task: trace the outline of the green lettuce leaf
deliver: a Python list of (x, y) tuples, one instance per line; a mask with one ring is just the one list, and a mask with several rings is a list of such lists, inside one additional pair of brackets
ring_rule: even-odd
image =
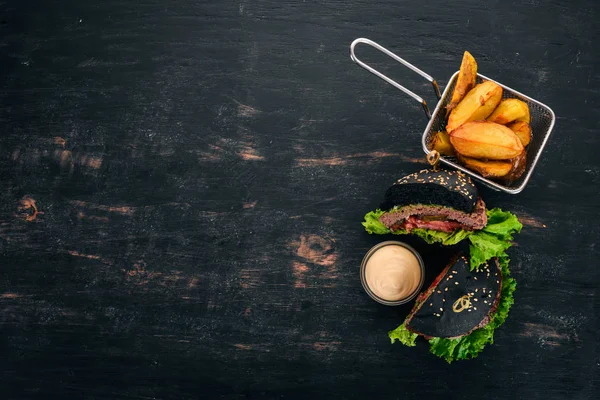
[(391, 232), (379, 219), (382, 214), (384, 214), (384, 211), (377, 209), (376, 211), (372, 211), (367, 213), (364, 218), (365, 219), (362, 223), (366, 231), (370, 234), (386, 234)]
[(515, 279), (510, 276), (510, 271), (508, 267), (510, 261), (507, 254), (503, 254), (499, 259), (503, 279), (501, 295), (496, 312), (490, 323), (495, 329), (503, 324), (507, 317), (511, 307), (514, 303), (513, 293), (516, 289), (517, 284)]
[(458, 360), (473, 358), (477, 356), (484, 348), (488, 344), (493, 343), (493, 337), (495, 329), (502, 325), (505, 321), (508, 315), (510, 308), (514, 302), (513, 294), (516, 288), (516, 281), (510, 277), (510, 272), (508, 268), (509, 260), (507, 254), (502, 254), (499, 258), (503, 276), (502, 289), (496, 312), (491, 315), (490, 321), (485, 327), (475, 330), (469, 335), (457, 339), (433, 338), (429, 340), (430, 348), (430, 352), (444, 359), (449, 363)]
[(399, 327), (392, 331), (388, 332), (388, 335), (390, 339), (392, 344), (397, 340), (401, 342), (403, 345), (411, 347), (417, 346), (415, 342), (418, 335), (409, 331), (405, 327), (403, 323)]
[[(420, 237), (429, 244), (437, 243), (448, 246), (455, 245), (468, 238), (470, 242), (470, 266), (472, 270), (477, 268), (491, 258), (501, 256), (512, 244), (513, 234), (521, 231), (522, 225), (514, 214), (495, 208), (486, 211), (488, 219), (486, 226), (482, 230), (474, 231), (459, 230), (449, 233), (426, 229), (414, 229), (409, 233)], [(391, 232), (379, 219), (385, 212), (378, 209), (366, 214), (363, 225), (369, 234), (386, 234), (390, 233), (398, 235), (410, 234), (404, 230)]]
[(470, 243), (470, 266), (472, 270), (477, 268), (488, 260), (494, 257), (499, 257), (504, 254), (507, 249), (512, 246), (513, 234), (521, 231), (522, 225), (514, 214), (509, 212), (505, 212), (498, 208), (487, 210), (488, 221), (486, 225), (482, 230), (473, 232), (468, 236)]
[(496, 236), (485, 232), (477, 232), (469, 236), (470, 246), (470, 264), (471, 270), (477, 268), (491, 258), (502, 255), (512, 244), (511, 242), (500, 239)]
[(483, 229), (483, 231), (494, 235), (504, 240), (512, 240), (513, 238), (512, 233), (520, 233), (522, 226), (517, 217), (513, 214), (509, 212), (505, 212), (498, 208), (495, 208), (487, 211), (488, 221), (486, 225)]
[(436, 243), (440, 243), (447, 246), (457, 244), (471, 235), (472, 233), (471, 231), (459, 230), (451, 233), (436, 231), (434, 230), (417, 228), (412, 230), (410, 233), (420, 237), (428, 243), (431, 244)]

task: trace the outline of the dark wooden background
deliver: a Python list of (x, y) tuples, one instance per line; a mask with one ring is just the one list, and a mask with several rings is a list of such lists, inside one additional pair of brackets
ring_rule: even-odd
[[(273, 1), (193, 1), (189, 0), (97, 1), (10, 1), (0, 1), (0, 397), (4, 399), (378, 398), (387, 399), (596, 399), (600, 372), (598, 305), (600, 142), (599, 3), (595, 1)], [(358, 264), (371, 245), (388, 238), (368, 236), (359, 225), (365, 212), (376, 207), (390, 182), (425, 165), (419, 138), (427, 122), (418, 103), (350, 62), (348, 45), (358, 36), (376, 40), (436, 77), (443, 86), (458, 67), (465, 48), (478, 59), (480, 72), (551, 106), (558, 117), (555, 130), (527, 189), (516, 197), (481, 189), (488, 204), (516, 212), (525, 226), (510, 254), (518, 288), (512, 313), (490, 347), (476, 360), (449, 365), (429, 353), (424, 342), (414, 349), (389, 344), (386, 332), (401, 323), (408, 309), (383, 307), (370, 300), (359, 285)], [(436, 104), (429, 86), (415, 74), (363, 48), (360, 55)], [(451, 251), (406, 238), (423, 253), (430, 276), (441, 268)]]

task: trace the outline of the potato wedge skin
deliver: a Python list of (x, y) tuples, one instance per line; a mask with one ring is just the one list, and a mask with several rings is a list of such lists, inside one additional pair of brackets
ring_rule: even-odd
[(465, 123), (450, 133), (450, 139), (455, 151), (466, 157), (495, 160), (507, 160), (518, 156), (525, 148), (515, 133), (506, 126), (487, 121), (474, 121)]
[(512, 181), (516, 180), (522, 176), (526, 169), (527, 161), (527, 154), (525, 150), (516, 157), (510, 160), (512, 167), (509, 173), (501, 178), (505, 181)]
[(478, 68), (477, 63), (473, 56), (467, 51), (465, 50), (457, 79), (450, 102), (446, 107), (448, 112), (455, 108), (465, 96), (476, 84), (477, 70)]
[(522, 121), (514, 121), (506, 126), (511, 129), (519, 138), (524, 146), (526, 146), (530, 143), (532, 130), (530, 125), (526, 122)]
[(487, 81), (477, 85), (471, 89), (459, 104), (451, 111), (446, 128), (449, 133), (456, 129), (467, 122), (478, 120), (485, 120), (491, 114), (501, 101), (503, 89), (495, 83), (490, 81)]
[(448, 133), (443, 131), (440, 131), (435, 133), (432, 137), (431, 141), (431, 145), (432, 149), (438, 151), (441, 155), (448, 156), (455, 156), (454, 148), (452, 146)]
[(501, 101), (493, 112), (487, 118), (487, 120), (493, 122), (505, 125), (513, 121), (523, 121), (529, 123), (530, 121), (530, 114), (528, 105), (524, 102), (518, 99), (513, 98), (509, 98)]
[(499, 161), (495, 160), (487, 161), (466, 157), (459, 154), (457, 158), (460, 163), (469, 169), (475, 171), (485, 178), (498, 178), (506, 176), (510, 173), (513, 167), (512, 163), (509, 161)]

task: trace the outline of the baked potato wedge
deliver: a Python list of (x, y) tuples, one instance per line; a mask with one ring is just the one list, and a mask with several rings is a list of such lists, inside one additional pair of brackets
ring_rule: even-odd
[(469, 169), (478, 173), (485, 178), (498, 178), (506, 176), (510, 173), (513, 167), (512, 163), (509, 161), (487, 160), (481, 160), (463, 156), (458, 153), (457, 158), (460, 163)]
[(487, 120), (493, 122), (505, 125), (513, 121), (523, 121), (529, 123), (530, 121), (530, 113), (528, 105), (524, 102), (518, 99), (513, 98), (509, 98), (501, 101), (493, 112), (487, 118)]
[(454, 148), (455, 152), (467, 157), (483, 159), (498, 160), (508, 160), (516, 157), (524, 151), (524, 147), (515, 133), (506, 126), (487, 121), (473, 121), (465, 123), (450, 133), (450, 141)]
[(450, 139), (448, 133), (443, 131), (440, 131), (433, 134), (431, 141), (431, 145), (432, 149), (438, 151), (441, 155), (448, 156), (454, 156), (455, 154), (454, 150), (451, 143), (450, 144)]
[(484, 160), (467, 157), (457, 154), (457, 161), (469, 169), (478, 173), (483, 177), (495, 180), (508, 181), (513, 181), (521, 177), (525, 171), (526, 167), (526, 150), (513, 159), (507, 160)]
[(447, 132), (451, 132), (467, 122), (479, 120), (485, 120), (496, 108), (500, 102), (502, 97), (502, 87), (492, 81), (487, 81), (477, 85), (469, 91), (459, 104), (451, 111), (446, 128)]
[(449, 112), (456, 107), (465, 96), (476, 84), (477, 70), (477, 63), (473, 56), (467, 51), (465, 51), (463, 57), (455, 86), (449, 103), (446, 107), (448, 113)]
[(532, 131), (531, 126), (527, 122), (523, 121), (516, 121), (507, 125), (519, 138), (524, 146), (526, 146), (530, 143)]

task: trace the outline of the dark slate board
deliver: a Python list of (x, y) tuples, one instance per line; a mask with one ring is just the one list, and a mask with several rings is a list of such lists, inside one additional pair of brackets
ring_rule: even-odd
[[(384, 398), (591, 399), (597, 394), (600, 358), (598, 351), (599, 165), (599, 3), (595, 1), (315, 1), (47, 1), (0, 2), (0, 318), (0, 391), (5, 399), (60, 399), (334, 398)], [(386, 333), (401, 323), (411, 306), (391, 308), (375, 304), (361, 289), (358, 266), (367, 249), (388, 237), (368, 236), (359, 225), (365, 212), (377, 206), (385, 190), (400, 177), (426, 167), (419, 139), (427, 123), (420, 104), (350, 62), (349, 45), (357, 36), (377, 40), (438, 79), (442, 88), (458, 67), (465, 48), (477, 58), (482, 73), (551, 106), (558, 117), (556, 127), (527, 188), (516, 197), (481, 189), (486, 205), (515, 211), (525, 226), (509, 256), (518, 287), (510, 317), (495, 336), (495, 344), (473, 361), (450, 365), (428, 353), (425, 343), (412, 349), (390, 344)], [(374, 51), (361, 48), (361, 56), (435, 104), (429, 83)], [(427, 246), (415, 237), (405, 240), (423, 255), (430, 283), (455, 250)]]

